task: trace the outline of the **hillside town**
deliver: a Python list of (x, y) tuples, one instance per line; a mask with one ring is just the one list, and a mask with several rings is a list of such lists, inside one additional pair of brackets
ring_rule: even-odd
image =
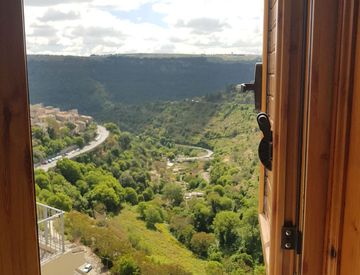
[(74, 132), (75, 133), (83, 132), (90, 123), (93, 122), (93, 118), (91, 116), (81, 115), (79, 114), (77, 109), (73, 109), (66, 111), (62, 111), (58, 108), (51, 106), (43, 106), (43, 104), (30, 105), (30, 112), (31, 122), (32, 126), (37, 126), (44, 129), (48, 127), (50, 123), (56, 122), (59, 126), (59, 127), (64, 126), (68, 123), (71, 123), (75, 125)]

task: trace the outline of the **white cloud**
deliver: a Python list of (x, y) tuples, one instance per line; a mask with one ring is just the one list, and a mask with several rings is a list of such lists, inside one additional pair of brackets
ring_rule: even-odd
[[(223, 53), (251, 53), (260, 54), (262, 43), (262, 17), (263, 13), (262, 0), (26, 0), (25, 17), (28, 52), (36, 54), (68, 54), (79, 55), (146, 52), (177, 53), (204, 53), (208, 54)], [(151, 6), (147, 10), (143, 9), (144, 5)]]
[(45, 14), (41, 17), (40, 16), (39, 20), (47, 22), (55, 21), (72, 20), (78, 19), (80, 18), (80, 14), (76, 12), (72, 11), (67, 12), (63, 12), (55, 9), (48, 9)]
[(229, 26), (228, 24), (221, 22), (217, 19), (213, 18), (194, 18), (196, 19), (192, 19), (185, 23), (183, 20), (179, 20), (175, 25), (177, 27), (181, 27), (190, 28), (194, 34), (210, 34), (221, 31), (225, 28)]
[(25, 0), (25, 5), (30, 6), (38, 6), (47, 7), (61, 4), (68, 3), (75, 3), (86, 2), (90, 2), (93, 0)]
[(145, 4), (152, 3), (156, 2), (156, 0), (94, 0), (93, 2), (93, 6), (96, 7), (106, 7), (115, 10), (126, 11), (130, 11), (138, 9), (140, 7)]

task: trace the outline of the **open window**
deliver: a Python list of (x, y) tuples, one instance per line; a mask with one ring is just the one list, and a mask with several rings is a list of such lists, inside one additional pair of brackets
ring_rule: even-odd
[[(263, 132), (266, 139), (261, 148), (267, 152), (264, 164), (260, 167), (258, 210), (264, 260), (267, 274), (351, 274), (358, 271), (359, 236), (358, 199), (359, 114), (358, 110), (359, 94), (359, 6), (356, 1), (321, 0), (298, 1), (264, 0), (264, 37), (262, 61), (262, 67), (261, 92), (261, 110), (268, 125)], [(0, 45), (0, 254), (0, 275), (40, 274), (41, 247), (53, 251), (64, 251), (63, 219), (64, 212), (40, 203), (36, 207), (33, 168), (30, 118), (23, 22), (23, 7), (21, 1), (1, 1), (0, 6), (0, 34), (3, 39)], [(187, 235), (179, 235), (177, 241), (165, 224), (155, 227), (158, 220), (165, 219), (154, 205), (147, 209), (139, 207), (141, 216), (137, 217), (132, 204), (141, 197), (129, 188), (133, 182), (127, 174), (120, 179), (129, 184), (123, 197), (128, 204), (124, 221), (132, 220), (145, 232), (147, 226), (152, 227), (152, 237), (165, 232), (167, 238), (178, 245), (170, 256), (179, 261), (185, 259), (188, 268), (202, 274), (210, 270), (222, 271), (221, 255), (234, 248), (234, 242), (221, 237), (221, 232), (212, 232), (208, 219), (195, 225), (191, 223), (186, 215), (177, 215), (182, 202), (189, 217), (215, 214), (220, 209), (228, 212), (220, 224), (228, 218), (240, 223), (244, 217), (252, 219), (251, 210), (244, 213), (238, 210), (244, 206), (244, 197), (236, 197), (241, 185), (226, 187), (228, 182), (236, 181), (239, 174), (224, 162), (213, 170), (230, 171), (223, 179), (218, 174), (216, 184), (193, 180), (183, 196), (176, 196), (179, 189), (168, 189), (158, 193), (160, 199), (166, 193), (167, 199), (157, 205), (172, 204), (173, 230), (183, 229), (185, 233), (193, 233), (195, 226), (203, 226), (189, 246), (200, 255), (197, 259), (185, 252), (182, 258), (175, 258), (185, 247), (177, 243), (181, 238), (185, 243)], [(191, 162), (212, 159), (212, 148), (199, 149), (202, 143), (197, 148), (180, 145), (176, 152), (184, 155), (175, 157), (168, 138), (159, 140), (163, 150), (157, 155), (168, 153), (165, 165), (155, 162), (163, 170), (177, 168), (176, 182), (190, 175), (181, 174), (181, 169), (198, 169)], [(93, 204), (86, 217), (89, 228), (100, 227), (99, 232), (109, 227), (106, 210), (115, 215), (119, 205)], [(151, 249), (142, 243), (143, 238), (132, 234), (127, 247), (148, 264), (161, 262), (161, 257), (147, 257)], [(212, 260), (208, 267), (199, 258), (209, 256), (202, 250), (196, 251), (194, 247), (201, 249), (207, 241), (217, 244), (212, 233), (217, 234), (219, 244), (229, 246), (220, 251), (212, 247)], [(128, 150), (131, 135), (120, 136), (116, 126), (108, 125), (107, 130), (118, 136), (110, 141)], [(209, 128), (207, 134), (211, 139), (221, 134), (236, 136), (242, 131), (230, 131), (225, 123), (220, 123), (219, 129)], [(246, 95), (239, 108), (255, 121), (256, 115), (246, 106), (254, 102), (250, 95)], [(227, 259), (254, 267), (254, 261), (247, 255), (240, 253)], [(238, 105), (229, 102), (212, 123), (225, 119)], [(197, 98), (183, 101), (197, 113), (204, 102)], [(103, 253), (101, 260), (110, 269), (117, 254)], [(142, 190), (141, 199), (145, 201), (153, 199), (153, 191)], [(132, 223), (121, 229), (128, 234), (138, 232)], [(167, 270), (179, 270), (178, 266), (164, 262), (161, 267)], [(106, 248), (114, 244), (109, 234), (103, 234)], [(119, 260), (119, 266), (124, 262), (137, 268), (133, 260), (125, 257)], [(210, 172), (205, 161), (200, 166), (205, 178)], [(118, 161), (119, 168), (108, 173), (120, 173), (121, 167), (133, 164)], [(244, 173), (248, 183), (258, 176), (254, 173)], [(110, 189), (106, 196), (95, 196), (97, 200), (112, 197), (117, 201)], [(146, 185), (147, 177), (139, 173), (138, 181)], [(85, 263), (81, 272), (91, 272), (92, 266)], [(121, 153), (121, 149), (110, 150), (115, 159)], [(76, 222), (84, 218), (76, 213), (71, 221)], [(241, 236), (237, 232), (229, 234), (239, 242)], [(97, 85), (96, 95), (103, 93), (104, 87)], [(234, 149), (231, 155), (234, 159), (242, 155)], [(233, 202), (223, 198), (225, 193), (232, 195)], [(137, 143), (144, 140), (143, 136), (133, 136)], [(144, 217), (147, 213), (152, 219), (145, 225)], [(211, 186), (205, 191), (195, 189), (199, 186)], [(177, 112), (172, 119), (173, 124), (182, 112)], [(190, 209), (196, 200), (202, 201), (194, 209)], [(235, 87), (228, 87), (234, 94), (240, 92)], [(100, 169), (107, 169), (105, 162), (112, 162), (108, 157)], [(87, 240), (89, 245), (96, 239), (91, 235)], [(147, 149), (139, 146), (138, 151), (141, 155)], [(209, 96), (208, 100), (211, 104), (218, 98)], [(101, 217), (95, 224), (90, 217)], [(117, 181), (110, 180), (108, 184), (117, 185)], [(87, 164), (89, 157), (79, 161)], [(98, 154), (91, 156), (95, 163)], [(246, 128), (252, 131), (254, 124)], [(188, 168), (182, 163), (191, 163)], [(256, 231), (256, 225), (249, 230)]]

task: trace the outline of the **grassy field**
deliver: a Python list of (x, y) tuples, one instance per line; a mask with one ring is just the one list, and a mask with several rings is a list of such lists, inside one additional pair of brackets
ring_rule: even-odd
[(194, 274), (206, 274), (205, 267), (206, 269), (207, 262), (199, 259), (172, 236), (168, 229), (166, 224), (157, 224), (157, 230), (151, 230), (147, 229), (144, 222), (139, 219), (134, 207), (127, 207), (120, 212), (121, 213), (110, 221), (110, 225), (114, 231), (122, 235), (127, 235), (129, 240), (137, 245), (139, 250), (140, 249), (144, 250), (153, 261), (159, 263), (176, 264), (184, 268), (185, 270)]

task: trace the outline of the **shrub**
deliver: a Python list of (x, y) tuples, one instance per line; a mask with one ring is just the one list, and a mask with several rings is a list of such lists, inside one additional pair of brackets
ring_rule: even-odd
[(138, 197), (136, 192), (133, 188), (129, 187), (126, 187), (125, 190), (125, 201), (131, 203), (132, 205), (136, 205), (138, 202)]
[(170, 222), (170, 229), (171, 231), (179, 241), (183, 243), (187, 246), (190, 246), (190, 242), (194, 233), (195, 233), (194, 227), (190, 222), (190, 218), (176, 215), (174, 216), (173, 216)]
[(122, 256), (116, 261), (115, 261), (114, 265), (111, 270), (112, 275), (113, 274), (120, 275), (133, 275), (140, 274), (140, 269), (134, 259), (130, 256)]
[(156, 223), (160, 223), (163, 222), (163, 218), (161, 214), (161, 210), (153, 206), (150, 206), (146, 208), (144, 212), (146, 225), (149, 228), (154, 229)]
[(49, 197), (46, 202), (51, 206), (55, 207), (64, 211), (70, 211), (72, 208), (72, 201), (70, 197), (63, 193), (57, 193), (59, 194), (54, 194)]
[(210, 233), (200, 232), (198, 233), (193, 234), (190, 244), (191, 248), (192, 251), (198, 255), (203, 258), (207, 258), (208, 254), (208, 251), (209, 247), (215, 243), (215, 239), (214, 235)]
[(41, 170), (37, 170), (35, 173), (35, 181), (36, 183), (41, 189), (48, 188), (50, 182), (48, 174), (47, 174)]
[(206, 268), (206, 274), (209, 275), (223, 275), (224, 273), (222, 264), (216, 261), (209, 261)]
[(142, 194), (143, 195), (144, 201), (149, 201), (153, 199), (154, 195), (154, 194), (153, 190), (149, 187), (147, 188), (146, 188)]
[(221, 185), (216, 185), (213, 187), (213, 191), (217, 193), (221, 196), (223, 196), (225, 192), (224, 187)]
[(180, 185), (176, 184), (167, 184), (164, 189), (164, 196), (170, 201), (172, 205), (177, 206), (183, 201), (183, 191)]

